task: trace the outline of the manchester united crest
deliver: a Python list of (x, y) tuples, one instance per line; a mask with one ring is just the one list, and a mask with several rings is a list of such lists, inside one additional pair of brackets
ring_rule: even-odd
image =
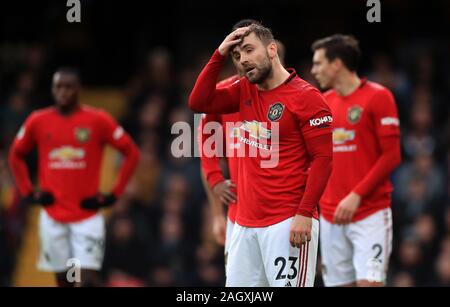
[(350, 124), (355, 124), (360, 121), (362, 114), (363, 110), (361, 106), (355, 105), (357, 106), (353, 106), (348, 109), (348, 114), (347, 118)]
[(268, 119), (271, 121), (278, 121), (281, 117), (285, 108), (283, 104), (279, 102), (277, 102), (269, 107), (268, 115)]
[(76, 128), (75, 131), (75, 136), (76, 140), (80, 142), (80, 143), (84, 143), (88, 141), (90, 137), (90, 130), (87, 128)]

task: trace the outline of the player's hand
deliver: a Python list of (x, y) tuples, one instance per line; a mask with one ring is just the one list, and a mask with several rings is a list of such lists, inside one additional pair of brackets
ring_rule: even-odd
[(237, 198), (236, 194), (230, 189), (235, 189), (236, 185), (230, 180), (226, 180), (216, 184), (213, 188), (213, 192), (216, 197), (221, 201), (223, 205), (227, 205), (230, 203), (235, 203), (237, 199)]
[(99, 193), (95, 195), (95, 196), (84, 199), (81, 202), (81, 208), (89, 210), (97, 210), (101, 208), (108, 207), (112, 206), (117, 200), (117, 198), (112, 194), (105, 194)]
[(219, 245), (224, 246), (225, 242), (226, 234), (226, 229), (227, 225), (226, 222), (226, 218), (223, 214), (219, 214), (213, 217), (213, 226), (212, 224), (213, 230), (213, 234), (216, 241)]
[(290, 238), (289, 238), (291, 246), (299, 248), (307, 242), (311, 241), (312, 218), (311, 218), (296, 214), (294, 218), (291, 225), (290, 232)]
[(54, 203), (54, 197), (52, 193), (47, 191), (33, 191), (23, 198), (23, 201), (28, 204), (38, 204), (44, 207), (51, 205)]
[(336, 209), (333, 220), (334, 224), (343, 225), (347, 224), (351, 222), (354, 215), (361, 202), (361, 196), (353, 192), (352, 192), (345, 197), (345, 198), (341, 200)]
[(247, 32), (249, 28), (247, 27), (243, 27), (237, 29), (228, 35), (221, 44), (218, 49), (220, 54), (223, 56), (227, 56), (231, 48), (241, 42), (243, 37)]

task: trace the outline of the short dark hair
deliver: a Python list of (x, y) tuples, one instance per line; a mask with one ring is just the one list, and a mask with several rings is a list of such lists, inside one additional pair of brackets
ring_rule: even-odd
[(258, 21), (253, 19), (242, 19), (234, 24), (232, 28), (232, 31), (234, 31), (239, 28), (246, 27), (247, 27), (253, 24), (257, 24), (261, 25), (261, 22)]
[(268, 28), (259, 23), (257, 24), (252, 24), (249, 26), (249, 30), (247, 35), (251, 33), (253, 33), (266, 45), (275, 41), (274, 37), (270, 28)]
[(350, 35), (336, 34), (334, 35), (317, 40), (312, 44), (312, 51), (314, 52), (319, 49), (325, 49), (325, 55), (329, 61), (333, 61), (337, 58), (339, 58), (349, 70), (355, 72), (358, 68), (359, 62), (361, 55), (361, 53), (358, 40), (354, 37)]
[(58, 73), (73, 75), (79, 81), (77, 82), (81, 82), (81, 77), (80, 72), (77, 68), (69, 66), (61, 66), (63, 67), (59, 67), (55, 72), (55, 74)]

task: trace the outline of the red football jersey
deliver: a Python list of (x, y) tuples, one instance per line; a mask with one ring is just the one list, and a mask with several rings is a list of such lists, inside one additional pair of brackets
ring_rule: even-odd
[[(239, 121), (239, 113), (233, 113), (231, 114), (225, 114), (221, 115), (217, 114), (205, 114), (202, 119), (198, 132), (201, 137), (200, 147), (211, 135), (204, 133), (202, 129), (209, 122), (216, 122), (222, 124), (222, 129), (221, 131), (224, 135), (225, 145), (225, 156), (227, 159), (229, 173), (231, 181), (237, 185), (238, 179), (238, 160), (236, 150), (241, 146), (238, 140), (239, 130), (236, 125)], [(216, 184), (225, 180), (222, 173), (219, 163), (220, 158), (216, 155), (212, 156), (205, 155), (201, 147), (200, 152), (202, 152), (201, 159), (201, 166), (210, 187), (213, 188)], [(231, 85), (240, 79), (237, 74), (218, 83), (216, 88), (223, 88)], [(237, 209), (237, 203), (229, 203), (227, 209), (229, 219), (234, 223)]]
[(393, 96), (389, 90), (378, 84), (363, 79), (360, 87), (353, 93), (345, 97), (338, 95), (335, 90), (331, 90), (324, 94), (333, 115), (333, 169), (326, 189), (320, 202), (321, 215), (331, 222), (336, 208), (339, 202), (352, 191), (362, 196), (362, 201), (353, 218), (353, 222), (363, 219), (379, 210), (390, 207), (392, 186), (388, 177), (380, 178), (380, 183), (373, 187), (365, 180), (381, 155), (380, 139), (388, 137), (400, 138), (400, 131), (396, 105)]
[(118, 181), (112, 192), (117, 196), (121, 194), (138, 161), (139, 153), (137, 148), (129, 137), (110, 115), (103, 111), (86, 106), (82, 106), (68, 116), (61, 115), (55, 107), (46, 108), (32, 113), (21, 128), (11, 148), (10, 163), (20, 191), (22, 195), (26, 195), (33, 190), (27, 171), (21, 166), (22, 160), (18, 158), (26, 155), (36, 145), (38, 152), (38, 172), (40, 189), (54, 194), (55, 203), (44, 208), (53, 219), (62, 222), (75, 222), (96, 214), (96, 211), (81, 209), (80, 202), (85, 198), (94, 196), (99, 190), (99, 181), (100, 169), (105, 145), (109, 144), (118, 149), (128, 157), (122, 168)]
[[(240, 82), (240, 118), (242, 122), (240, 141), (245, 145), (246, 153), (245, 157), (241, 157), (241, 165), (238, 176), (238, 201), (246, 204), (238, 207), (237, 222), (241, 225), (249, 227), (263, 227), (275, 224), (295, 215), (302, 200), (306, 185), (310, 163), (310, 158), (305, 140), (324, 134), (331, 134), (330, 124), (332, 120), (330, 111), (319, 92), (293, 72), (286, 82), (274, 89), (267, 91), (260, 91), (244, 77)], [(251, 147), (270, 148), (272, 152), (278, 152), (278, 164), (274, 167), (262, 168), (262, 160), (267, 162), (270, 158), (261, 157), (260, 151), (256, 157), (250, 157)], [(278, 148), (271, 148), (273, 133), (279, 133)], [(317, 208), (313, 212), (313, 217), (318, 218)], [(278, 124), (278, 131), (272, 129), (274, 123)]]
[(317, 207), (331, 171), (332, 148), (331, 113), (323, 97), (318, 90), (298, 77), (294, 70), (282, 84), (270, 90), (259, 90), (244, 77), (232, 85), (222, 89), (217, 89), (215, 83), (226, 59), (216, 50), (212, 57), (199, 76), (189, 98), (189, 106), (193, 111), (211, 114), (225, 114), (239, 111), (241, 125), (239, 140), (242, 146), (238, 151), (238, 203), (236, 221), (239, 225), (250, 227), (264, 227), (272, 225), (298, 214), (317, 218)]

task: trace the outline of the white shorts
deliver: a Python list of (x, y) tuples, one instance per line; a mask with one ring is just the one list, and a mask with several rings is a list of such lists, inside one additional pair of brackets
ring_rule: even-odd
[(79, 222), (71, 223), (61, 223), (53, 219), (47, 214), (45, 210), (41, 210), (39, 225), (40, 249), (38, 264), (38, 269), (44, 271), (57, 272), (66, 272), (73, 264), (68, 260), (73, 258), (77, 260), (82, 270), (83, 269), (101, 270), (104, 253), (105, 226), (103, 217), (100, 213)]
[(226, 233), (225, 242), (225, 246), (224, 250), (225, 258), (226, 260), (229, 251), (229, 247), (231, 239), (234, 226), (234, 223), (228, 218), (227, 217)]
[(290, 218), (279, 223), (267, 227), (257, 228), (252, 228), (240, 226), (236, 223), (234, 227), (229, 249), (228, 262), (226, 269), (227, 273), (226, 287), (312, 287), (314, 283), (318, 247), (319, 223), (316, 219), (312, 219), (312, 240), (300, 248), (291, 247), (289, 240), (290, 228), (293, 218)]
[(322, 265), (322, 273), (325, 286), (331, 287), (345, 285), (353, 283), (359, 280), (366, 280), (385, 283), (389, 259), (392, 248), (392, 216), (391, 209), (387, 208), (379, 211), (371, 215), (360, 221), (346, 225), (337, 225), (330, 223), (321, 217), (320, 228), (320, 242)]

